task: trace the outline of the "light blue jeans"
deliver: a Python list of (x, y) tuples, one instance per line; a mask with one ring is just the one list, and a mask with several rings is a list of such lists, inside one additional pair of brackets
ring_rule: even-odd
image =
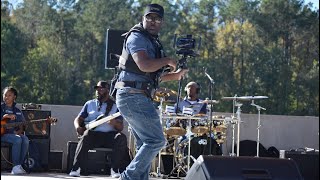
[(29, 141), (28, 137), (24, 135), (8, 134), (3, 134), (5, 135), (1, 136), (1, 141), (8, 142), (12, 144), (12, 162), (14, 166), (16, 165), (20, 165), (24, 163), (25, 158), (28, 151), (29, 145)]
[(160, 118), (155, 108), (151, 99), (141, 93), (130, 93), (130, 88), (122, 88), (117, 90), (116, 101), (117, 106), (122, 115), (127, 122), (131, 126), (133, 134), (136, 140), (137, 146), (137, 152), (135, 157), (127, 167), (125, 171), (121, 174), (121, 178), (125, 180), (149, 180), (149, 173), (152, 161), (156, 156), (161, 149), (165, 146), (166, 141), (164, 137), (162, 127), (160, 122)]

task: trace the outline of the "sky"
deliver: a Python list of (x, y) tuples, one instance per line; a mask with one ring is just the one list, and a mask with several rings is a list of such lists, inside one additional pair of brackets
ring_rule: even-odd
[(305, 0), (305, 2), (306, 4), (310, 2), (313, 3), (313, 7), (317, 9), (319, 9), (319, 0)]
[[(319, 9), (319, 0), (304, 0), (305, 4), (309, 3), (309, 2), (313, 3), (314, 10), (315, 9)], [(7, 0), (11, 3), (13, 3), (11, 4), (15, 7), (16, 4), (23, 1), (24, 0)]]

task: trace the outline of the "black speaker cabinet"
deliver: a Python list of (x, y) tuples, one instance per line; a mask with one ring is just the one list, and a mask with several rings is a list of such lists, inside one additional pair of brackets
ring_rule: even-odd
[(305, 180), (318, 180), (319, 178), (319, 152), (315, 152), (295, 151), (285, 151), (285, 158), (289, 158), (295, 161), (297, 164), (304, 179)]
[[(33, 110), (22, 110), (24, 116), (26, 120), (30, 122), (27, 126), (25, 132), (29, 139), (32, 139), (37, 138), (35, 139), (44, 138), (49, 138), (50, 136), (50, 123), (47, 123), (46, 119), (50, 116), (51, 116), (51, 111)], [(44, 135), (41, 130), (45, 130), (46, 132)], [(34, 121), (34, 120), (38, 120), (39, 121)]]
[[(87, 165), (88, 169), (88, 173), (93, 174), (105, 174), (110, 175), (110, 161), (109, 154), (105, 152), (92, 150), (89, 150), (88, 155), (88, 160)], [(71, 170), (73, 163), (76, 149), (77, 145), (78, 142), (72, 141), (68, 141), (67, 146), (67, 172), (68, 174)]]
[(161, 155), (162, 161), (163, 165), (162, 163), (163, 171), (165, 172), (161, 172), (166, 175), (171, 174), (169, 173), (173, 170), (174, 166), (174, 155), (165, 155), (163, 154)]
[(11, 170), (12, 166), (11, 150), (12, 146), (10, 143), (2, 142), (1, 143), (1, 171), (4, 170)]
[(214, 156), (204, 156), (202, 154), (192, 166), (188, 172), (185, 180), (225, 180), (247, 179), (256, 180), (268, 179), (277, 180), (302, 180), (302, 178), (298, 168), (296, 164), (293, 160), (285, 159), (272, 158), (260, 157), (248, 157), (242, 156), (238, 157)]
[(117, 57), (114, 54), (121, 55), (122, 51), (123, 41), (124, 43), (124, 37), (122, 36), (121, 35), (127, 31), (122, 30), (118, 30), (108, 29), (106, 35), (106, 45), (105, 64), (105, 69), (113, 68), (117, 67), (119, 62)]
[(30, 170), (33, 171), (44, 171), (48, 170), (49, 159), (50, 145), (50, 139), (31, 139), (29, 145), (29, 152), (28, 163), (27, 161)]
[(50, 150), (49, 155), (49, 170), (58, 171), (56, 172), (61, 172), (62, 170), (62, 165), (63, 155), (63, 151), (55, 150)]

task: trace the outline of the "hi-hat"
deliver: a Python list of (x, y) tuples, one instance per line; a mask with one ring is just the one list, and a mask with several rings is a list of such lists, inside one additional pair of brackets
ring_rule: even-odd
[(269, 97), (265, 96), (242, 96), (238, 97), (223, 97), (220, 99), (225, 100), (238, 100), (247, 101), (261, 99), (266, 99)]
[(166, 102), (172, 102), (172, 103), (176, 102), (177, 96), (177, 92), (167, 88), (162, 88), (162, 87), (158, 89), (155, 92), (153, 99), (154, 101), (159, 102), (161, 101), (161, 98), (163, 98), (163, 101)]

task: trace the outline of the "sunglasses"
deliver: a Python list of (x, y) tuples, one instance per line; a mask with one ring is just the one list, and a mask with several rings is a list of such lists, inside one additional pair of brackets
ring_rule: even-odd
[(158, 17), (156, 17), (144, 16), (146, 21), (148, 22), (152, 22), (152, 21), (159, 24), (162, 22), (162, 18)]

